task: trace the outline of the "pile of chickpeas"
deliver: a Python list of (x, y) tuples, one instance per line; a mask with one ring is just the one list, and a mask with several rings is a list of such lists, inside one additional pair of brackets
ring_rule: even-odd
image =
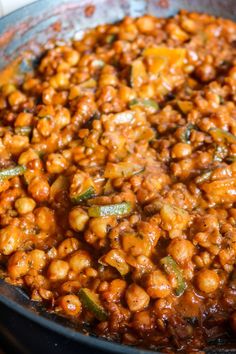
[[(208, 15), (183, 11), (170, 19), (159, 19), (148, 15), (135, 19), (127, 17), (119, 23), (102, 25), (85, 32), (82, 39), (56, 43), (46, 50), (38, 66), (31, 72), (25, 73), (21, 81), (14, 78), (0, 87), (0, 259), (2, 275), (7, 282), (24, 288), (33, 301), (43, 302), (49, 310), (70, 318), (80, 327), (86, 322), (97, 335), (127, 344), (158, 349), (168, 353), (179, 351), (185, 353), (200, 352), (211, 342), (225, 336), (234, 337), (236, 330), (236, 75), (236, 23)], [(88, 306), (81, 298), (81, 289), (89, 289), (98, 302)], [(6, 177), (4, 172), (17, 166), (23, 171)], [(112, 209), (102, 216), (102, 207), (110, 205)], [(117, 206), (126, 206), (127, 212), (117, 212)], [(91, 209), (94, 205), (97, 209), (93, 215)], [(77, 195), (83, 186), (84, 194)], [(100, 312), (107, 315), (102, 321)]]

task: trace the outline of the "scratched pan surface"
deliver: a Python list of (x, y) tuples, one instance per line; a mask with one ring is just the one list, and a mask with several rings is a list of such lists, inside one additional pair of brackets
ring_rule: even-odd
[[(36, 55), (40, 53), (40, 45), (45, 43), (51, 38), (62, 38), (75, 36), (79, 38), (85, 28), (92, 27), (98, 24), (119, 21), (127, 14), (136, 17), (146, 13), (150, 13), (158, 17), (167, 17), (175, 14), (179, 9), (184, 8), (188, 10), (204, 12), (236, 20), (236, 0), (119, 0), (40, 0), (15, 12), (0, 20), (0, 69), (7, 65), (10, 61), (20, 57), (21, 53), (30, 48)], [(8, 353), (23, 354), (81, 354), (123, 353), (130, 354), (149, 354), (154, 352), (121, 345), (83, 334), (83, 328), (79, 332), (76, 325), (64, 319), (48, 313), (36, 304), (31, 302), (23, 291), (7, 284), (0, 280), (0, 343), (7, 346)], [(231, 343), (236, 338), (229, 338), (223, 343), (218, 343), (206, 350), (207, 354), (236, 353), (236, 343)], [(32, 69), (23, 61), (20, 67), (23, 72)], [(58, 24), (60, 24), (60, 32), (58, 32)]]

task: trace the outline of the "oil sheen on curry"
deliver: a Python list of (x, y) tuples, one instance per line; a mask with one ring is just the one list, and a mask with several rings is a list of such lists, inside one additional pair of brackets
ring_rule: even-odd
[(167, 19), (159, 19), (146, 15), (136, 19), (127, 17), (121, 23), (102, 25), (85, 32), (81, 40), (61, 41), (48, 46), (33, 72), (25, 73), (21, 81), (11, 80), (2, 86), (0, 92), (0, 258), (5, 280), (14, 285), (23, 287), (33, 301), (42, 302), (47, 309), (70, 319), (79, 326), (85, 324), (96, 334), (121, 343), (160, 350), (167, 353), (200, 351), (213, 342), (226, 337), (234, 338), (236, 330), (236, 54), (236, 24), (231, 21), (207, 15), (183, 11), (174, 17)]

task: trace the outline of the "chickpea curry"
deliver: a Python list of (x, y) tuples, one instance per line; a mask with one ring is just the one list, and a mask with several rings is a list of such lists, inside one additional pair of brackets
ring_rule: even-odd
[(3, 279), (12, 284), (23, 287), (33, 301), (43, 302), (48, 310), (70, 318), (78, 326), (85, 324), (97, 335), (130, 345), (142, 346), (170, 353), (200, 351), (216, 340), (235, 336), (236, 330), (236, 61), (236, 24), (228, 20), (207, 15), (182, 11), (173, 18), (159, 19), (148, 15), (135, 19), (127, 17), (121, 23), (102, 25), (85, 32), (81, 40), (61, 41), (46, 47), (42, 57), (32, 72), (25, 73), (23, 79), (2, 85), (0, 95), (0, 258)]

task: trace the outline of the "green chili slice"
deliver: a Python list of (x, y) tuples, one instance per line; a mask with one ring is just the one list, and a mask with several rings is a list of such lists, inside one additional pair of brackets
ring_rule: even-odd
[(168, 275), (174, 275), (177, 281), (177, 286), (175, 290), (176, 295), (179, 296), (183, 294), (186, 288), (186, 283), (185, 281), (181, 270), (177, 264), (171, 256), (167, 256), (167, 257), (162, 258), (160, 262), (162, 265), (165, 271)]
[(91, 291), (90, 289), (86, 288), (81, 288), (78, 294), (81, 302), (84, 307), (89, 311), (94, 314), (95, 317), (100, 321), (104, 321), (108, 318), (107, 313), (100, 303), (98, 296), (98, 295)]
[(128, 214), (132, 209), (131, 204), (128, 202), (124, 202), (120, 203), (107, 205), (94, 205), (90, 207), (89, 206), (88, 213), (91, 218), (92, 217), (97, 217), (114, 215), (121, 216)]

